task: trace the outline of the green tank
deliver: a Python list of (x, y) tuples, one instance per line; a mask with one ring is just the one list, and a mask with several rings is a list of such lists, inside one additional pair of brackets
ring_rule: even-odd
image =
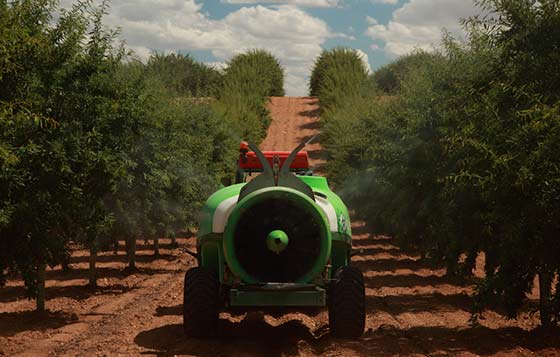
[(205, 336), (218, 334), (218, 312), (230, 309), (242, 310), (280, 308), (300, 309), (328, 307), (331, 334), (339, 337), (354, 338), (362, 335), (365, 323), (365, 293), (362, 273), (350, 265), (352, 250), (352, 237), (350, 219), (347, 207), (329, 187), (325, 177), (312, 176), (309, 171), (307, 152), (299, 152), (307, 143), (303, 143), (291, 152), (262, 152), (253, 144), (241, 144), (237, 181), (245, 181), (246, 173), (261, 172), (249, 182), (241, 182), (222, 188), (209, 197), (202, 210), (197, 237), (197, 252), (198, 266), (189, 270), (185, 277), (184, 302), (184, 330), (190, 336)]

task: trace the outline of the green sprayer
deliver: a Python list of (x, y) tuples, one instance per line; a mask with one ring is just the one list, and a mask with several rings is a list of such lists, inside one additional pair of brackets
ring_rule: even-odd
[[(365, 323), (365, 295), (363, 275), (359, 270), (351, 266), (352, 244), (351, 225), (347, 208), (343, 202), (329, 187), (325, 177), (313, 176), (309, 169), (307, 153), (300, 150), (309, 142), (301, 144), (291, 152), (262, 152), (253, 144), (241, 143), (236, 183), (222, 188), (209, 197), (202, 210), (197, 238), (197, 253), (198, 265), (186, 272), (184, 290), (184, 331), (191, 336), (213, 336), (217, 331), (220, 311), (235, 310), (299, 309), (328, 307), (331, 335), (346, 338), (356, 338), (362, 335)], [(255, 172), (261, 173), (247, 182), (245, 178)]]

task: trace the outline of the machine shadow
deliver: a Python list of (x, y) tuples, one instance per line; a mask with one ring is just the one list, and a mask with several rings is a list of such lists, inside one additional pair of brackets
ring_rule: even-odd
[(402, 328), (387, 326), (366, 332), (364, 336), (357, 340), (344, 340), (332, 338), (328, 333), (314, 333), (299, 320), (291, 320), (274, 327), (266, 322), (247, 319), (237, 322), (222, 319), (216, 336), (211, 338), (193, 338), (185, 337), (181, 324), (171, 324), (140, 332), (133, 341), (139, 346), (148, 349), (149, 353), (161, 356), (172, 356), (182, 354), (201, 356), (215, 356), (228, 355), (235, 351), (241, 355), (293, 356), (302, 354), (302, 349), (314, 355), (340, 350), (352, 351), (365, 356), (393, 356), (407, 351), (411, 354), (420, 353), (424, 354), (441, 353), (453, 355), (464, 352), (480, 355), (494, 354), (507, 351), (519, 346), (532, 350), (560, 347), (560, 329), (527, 331), (516, 327), (497, 328), (493, 329), (481, 326), (468, 328), (450, 328), (437, 326)]
[(182, 325), (178, 324), (167, 325), (141, 332), (135, 337), (134, 342), (139, 346), (151, 350), (151, 352), (161, 356), (170, 356), (180, 354), (203, 356), (227, 355), (233, 351), (241, 352), (246, 355), (267, 355), (274, 356), (299, 355), (298, 342), (303, 341), (313, 345), (326, 336), (316, 337), (309, 328), (299, 320), (291, 320), (276, 326), (272, 325), (261, 319), (254, 319), (246, 317), (238, 323), (225, 319), (220, 319), (218, 330), (215, 337), (207, 338), (193, 338), (184, 336)]

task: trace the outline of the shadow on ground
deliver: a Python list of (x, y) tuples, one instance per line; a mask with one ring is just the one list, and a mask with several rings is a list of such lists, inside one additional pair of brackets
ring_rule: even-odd
[[(122, 294), (133, 290), (136, 288), (117, 283), (106, 286), (91, 287), (87, 285), (54, 286), (47, 287), (45, 294), (47, 300), (63, 297), (67, 297), (76, 300), (84, 300), (93, 295), (113, 294)], [(8, 302), (23, 299), (25, 299), (26, 289), (22, 286), (17, 286), (15, 287), (8, 287), (2, 288), (2, 293), (0, 296), (0, 302)]]
[(370, 277), (365, 277), (365, 281), (366, 287), (374, 288), (385, 287), (412, 287), (435, 286), (445, 284), (458, 284), (458, 280), (445, 276), (432, 275), (424, 276), (416, 274), (401, 274), (397, 275), (389, 274), (384, 274)]
[(148, 349), (153, 353), (164, 356), (183, 354), (203, 356), (242, 355), (292, 356), (299, 355), (303, 351), (311, 355), (333, 352), (343, 356), (347, 350), (366, 356), (390, 356), (398, 354), (431, 354), (440, 353), (451, 355), (467, 352), (481, 355), (505, 352), (520, 347), (535, 351), (542, 351), (548, 348), (560, 348), (560, 329), (546, 331), (542, 330), (527, 331), (513, 327), (494, 329), (482, 327), (462, 328), (430, 327), (413, 327), (406, 330), (389, 326), (382, 326), (374, 331), (369, 331), (361, 338), (355, 341), (335, 339), (329, 335), (326, 325), (316, 331), (312, 331), (299, 320), (291, 320), (275, 327), (263, 321), (250, 320), (246, 318), (239, 323), (221, 319), (217, 337), (203, 339), (186, 337), (180, 324), (172, 324), (141, 332), (136, 336), (134, 341), (138, 346)]
[[(97, 270), (98, 279), (107, 278), (125, 278), (132, 274), (146, 275), (150, 276), (160, 274), (167, 274), (171, 272), (181, 270), (179, 269), (158, 269), (147, 267), (138, 267), (134, 269), (115, 267), (98, 267)], [(72, 268), (69, 270), (61, 270), (59, 269), (47, 271), (46, 276), (47, 281), (52, 280), (59, 280), (63, 281), (73, 279), (88, 279), (89, 268)]]
[(515, 327), (492, 329), (484, 327), (460, 328), (432, 327), (415, 327), (408, 329), (401, 329), (389, 327), (382, 327), (365, 335), (362, 344), (363, 348), (360, 353), (368, 355), (386, 355), (416, 353), (429, 355), (442, 353), (446, 355), (455, 355), (465, 352), (481, 355), (494, 354), (509, 351), (519, 346), (533, 351), (537, 351), (549, 348), (560, 348), (559, 330), (544, 331), (538, 330), (528, 331)]
[(78, 321), (78, 317), (76, 315), (58, 311), (59, 312), (52, 312), (46, 311), (42, 312), (30, 311), (24, 311), (20, 312), (0, 313), (0, 336), (7, 337), (13, 336), (18, 333), (24, 331), (44, 331), (48, 329), (55, 329), (74, 322)]
[[(250, 356), (337, 355), (389, 356), (414, 354), (427, 355), (455, 355), (463, 353), (480, 355), (497, 354), (528, 353), (555, 355), (560, 347), (560, 329), (547, 330), (539, 329), (528, 331), (518, 327), (500, 327), (470, 326), (467, 320), (470, 313), (471, 301), (467, 293), (461, 293), (463, 283), (444, 275), (441, 269), (436, 270), (417, 255), (408, 255), (395, 246), (392, 239), (368, 235), (366, 230), (356, 226), (354, 232), (365, 236), (355, 239), (354, 246), (363, 247), (364, 251), (356, 257), (353, 264), (366, 273), (365, 281), (367, 286), (366, 307), (369, 328), (361, 339), (355, 340), (340, 340), (332, 337), (324, 319), (319, 318), (318, 328), (311, 328), (300, 319), (294, 318), (275, 326), (264, 319), (249, 318), (249, 314), (238, 322), (221, 318), (216, 337), (204, 339), (185, 337), (181, 324), (169, 324), (140, 332), (135, 336), (134, 343), (152, 353), (164, 356), (178, 355), (215, 356)], [(154, 315), (162, 317), (171, 315), (182, 316), (182, 304), (172, 306), (158, 306)], [(453, 317), (458, 325), (440, 326), (449, 316)], [(431, 293), (422, 293), (422, 287), (435, 287)], [(379, 293), (382, 288), (387, 290)]]
[[(172, 261), (177, 259), (177, 256), (172, 254), (160, 254), (156, 256), (152, 253), (147, 254), (137, 254), (135, 258), (136, 262), (141, 263), (150, 263), (156, 260), (161, 260)], [(117, 262), (126, 263), (128, 262), (126, 254), (121, 253), (117, 255), (111, 253), (104, 255), (99, 255), (96, 259), (98, 263), (113, 263)], [(70, 264), (89, 263), (89, 256), (83, 255), (81, 256), (74, 256), (70, 258), (69, 262)]]
[[(303, 130), (303, 129), (318, 130), (322, 127), (320, 121), (312, 121), (314, 122), (305, 123), (300, 125), (299, 128)], [(318, 109), (316, 110), (304, 111), (299, 114), (308, 117), (316, 117), (319, 115), (320, 111)]]
[[(216, 337), (202, 339), (185, 337), (181, 324), (172, 324), (141, 332), (135, 337), (134, 342), (139, 346), (146, 348), (159, 355), (170, 356), (178, 354), (185, 354), (201, 356), (216, 356), (236, 354), (241, 355), (261, 355), (274, 356), (299, 354), (299, 346), (302, 340), (310, 344), (316, 344), (324, 337), (315, 337), (308, 327), (299, 320), (291, 320), (277, 326), (273, 326), (263, 320), (257, 320), (245, 317), (241, 322), (234, 322), (221, 318)], [(320, 349), (313, 352), (319, 354)]]
[(311, 151), (307, 151), (309, 158), (313, 160), (326, 160), (328, 156), (327, 152), (324, 150), (309, 150)]

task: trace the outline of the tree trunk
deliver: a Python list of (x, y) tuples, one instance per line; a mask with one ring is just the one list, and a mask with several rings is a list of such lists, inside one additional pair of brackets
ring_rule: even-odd
[(551, 291), (552, 283), (552, 274), (547, 271), (543, 271), (538, 274), (539, 283), (539, 287), (540, 309), (540, 315), (541, 325), (546, 328), (551, 326), (552, 322), (551, 305), (550, 295)]
[(177, 246), (176, 235), (174, 231), (171, 235), (171, 246), (172, 248), (176, 248)]
[(36, 310), (41, 312), (45, 310), (45, 284), (46, 268), (46, 264), (41, 263), (37, 268), (37, 287), (36, 306)]
[(132, 240), (128, 237), (125, 237), (124, 241), (125, 243), (125, 251), (127, 260), (129, 260), (130, 250), (130, 240)]
[(97, 248), (94, 243), (90, 246), (89, 267), (89, 281), (88, 285), (92, 287), (96, 287), (97, 285), (97, 273), (96, 269), (97, 253)]
[(61, 266), (63, 271), (68, 272), (72, 269), (70, 268), (69, 263), (69, 258), (66, 258), (62, 261)]
[(154, 255), (155, 257), (159, 257), (159, 238), (157, 234), (154, 238), (154, 243), (153, 247), (154, 251)]
[(467, 255), (465, 262), (464, 274), (467, 276), (473, 276), (473, 272), (476, 267), (476, 260), (478, 256), (478, 249), (470, 249)]
[(133, 237), (128, 239), (129, 240), (128, 249), (128, 261), (129, 263), (128, 268), (131, 269), (135, 269), (135, 263), (136, 243), (136, 237)]
[(118, 255), (119, 247), (119, 240), (117, 239), (116, 238), (113, 244), (113, 249), (114, 255)]

